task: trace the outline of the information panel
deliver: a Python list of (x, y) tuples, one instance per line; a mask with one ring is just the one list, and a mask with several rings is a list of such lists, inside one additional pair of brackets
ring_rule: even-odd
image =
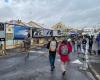
[(5, 24), (4, 23), (0, 23), (0, 41), (5, 41)]
[(27, 38), (28, 32), (30, 29), (30, 27), (26, 26), (24, 26), (14, 25), (14, 40), (24, 40), (25, 38), (26, 36)]
[(32, 35), (33, 39), (35, 37), (43, 37), (43, 29), (38, 28), (34, 28), (33, 30), (32, 28)]
[(48, 37), (53, 36), (53, 30), (48, 29), (44, 29), (44, 34), (43, 32), (44, 37)]

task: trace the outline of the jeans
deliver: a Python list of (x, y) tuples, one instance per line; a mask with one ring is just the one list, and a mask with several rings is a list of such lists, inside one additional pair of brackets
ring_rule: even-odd
[(54, 62), (55, 64), (55, 61), (56, 53), (49, 53), (49, 59), (51, 67), (55, 67)]

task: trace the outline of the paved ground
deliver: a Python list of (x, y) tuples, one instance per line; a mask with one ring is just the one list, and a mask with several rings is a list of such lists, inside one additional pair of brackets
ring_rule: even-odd
[(56, 68), (54, 72), (51, 72), (50, 70), (48, 58), (48, 54), (47, 50), (43, 49), (35, 49), (34, 51), (34, 49), (30, 51), (30, 54), (28, 58), (25, 53), (21, 53), (14, 55), (1, 58), (0, 56), (0, 80), (95, 80), (91, 74), (91, 73), (87, 71), (83, 71), (79, 70), (79, 66), (81, 66), (81, 65), (77, 63), (73, 63), (73, 61), (77, 60), (77, 57), (75, 53), (70, 54), (70, 57), (71, 61), (68, 65), (67, 69), (67, 73), (64, 78), (63, 76), (62, 78), (60, 66), (60, 61), (57, 55), (56, 62)]
[(92, 55), (90, 56), (89, 54), (89, 63), (91, 67), (92, 74), (99, 80), (100, 80), (100, 55)]

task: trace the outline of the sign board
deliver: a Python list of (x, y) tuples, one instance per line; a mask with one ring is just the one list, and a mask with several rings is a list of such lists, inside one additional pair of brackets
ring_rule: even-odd
[(63, 31), (61, 30), (57, 30), (58, 36), (62, 36), (63, 35)]
[(0, 41), (5, 41), (5, 24), (4, 23), (0, 23)]
[(57, 30), (53, 30), (53, 36), (58, 36), (58, 31)]
[(48, 37), (53, 36), (53, 30), (48, 29), (44, 29), (43, 31), (43, 35), (44, 37)]
[(43, 29), (38, 28), (34, 28), (33, 30), (32, 28), (32, 35), (33, 39), (35, 37), (43, 37)]
[(14, 25), (14, 40), (23, 40), (27, 37), (29, 29), (31, 28), (27, 26)]

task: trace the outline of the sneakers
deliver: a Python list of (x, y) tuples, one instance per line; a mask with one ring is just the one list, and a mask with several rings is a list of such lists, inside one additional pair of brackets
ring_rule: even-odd
[(51, 66), (51, 71), (54, 71), (55, 67), (56, 66)]
[(66, 73), (66, 71), (65, 71), (62, 73), (63, 77)]
[(51, 67), (51, 71), (54, 71), (53, 67), (52, 69)]

